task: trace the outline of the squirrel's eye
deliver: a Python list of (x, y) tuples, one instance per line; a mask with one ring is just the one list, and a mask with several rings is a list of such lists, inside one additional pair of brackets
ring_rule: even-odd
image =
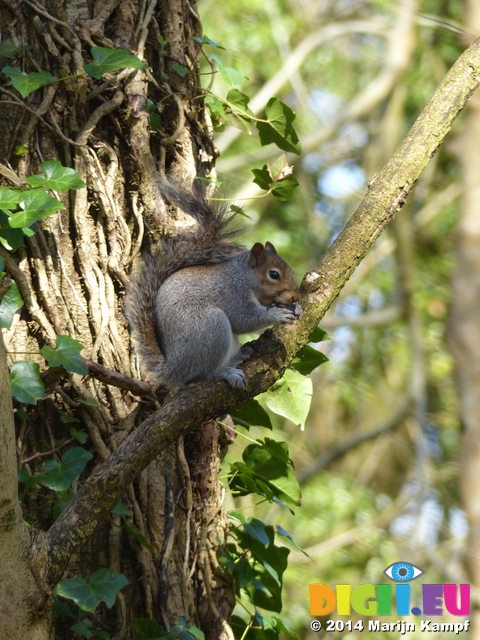
[(280, 279), (280, 275), (278, 271), (274, 270), (270, 270), (268, 274), (270, 278), (274, 280), (278, 280)]

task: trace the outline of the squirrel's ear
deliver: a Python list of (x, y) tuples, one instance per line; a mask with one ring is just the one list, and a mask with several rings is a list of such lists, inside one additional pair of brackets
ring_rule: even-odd
[(248, 260), (248, 264), (253, 268), (257, 267), (260, 264), (266, 259), (265, 248), (261, 243), (257, 242), (252, 248)]
[(273, 244), (268, 241), (267, 241), (265, 245), (265, 249), (266, 249), (275, 254), (277, 254), (277, 252)]

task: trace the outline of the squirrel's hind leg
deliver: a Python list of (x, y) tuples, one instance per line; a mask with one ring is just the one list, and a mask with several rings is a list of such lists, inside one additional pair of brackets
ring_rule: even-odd
[[(175, 384), (180, 385), (199, 379), (224, 379), (234, 388), (245, 388), (247, 379), (245, 375), (236, 365), (241, 363), (245, 358), (240, 356), (240, 344), (237, 337), (232, 331), (230, 321), (224, 312), (217, 307), (198, 308), (197, 318), (202, 321), (197, 322), (196, 332), (192, 334), (190, 326), (179, 326), (178, 320), (169, 327), (172, 339), (164, 340), (169, 347), (165, 354), (165, 361), (169, 377)], [(165, 331), (166, 323), (161, 329)], [(182, 335), (183, 339), (177, 337)]]

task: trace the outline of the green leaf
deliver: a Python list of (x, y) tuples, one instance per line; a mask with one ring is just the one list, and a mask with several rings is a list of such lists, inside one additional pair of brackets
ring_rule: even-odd
[(276, 498), (278, 502), (287, 505), (298, 506), (301, 502), (301, 490), (291, 468), (291, 461), (288, 454), (288, 448), (286, 443), (273, 440), (265, 437), (265, 442), (260, 441), (259, 444), (252, 444), (246, 447), (242, 454), (243, 462), (237, 462), (230, 465), (231, 489), (241, 495), (247, 495), (252, 492), (265, 496), (270, 502)]
[(268, 414), (255, 399), (251, 399), (236, 409), (231, 413), (234, 423), (245, 427), (248, 429), (252, 426), (262, 426), (272, 430), (273, 428)]
[[(261, 626), (263, 630), (271, 631), (275, 633), (275, 637), (278, 638), (281, 631), (299, 640), (301, 640), (300, 636), (295, 632), (287, 628), (281, 619), (277, 617), (271, 617), (261, 614), (256, 608), (256, 618)], [(271, 636), (267, 636), (270, 638)]]
[(317, 343), (323, 341), (330, 340), (331, 338), (327, 332), (320, 327), (318, 325), (313, 331), (310, 336), (309, 338), (309, 342)]
[(157, 40), (160, 45), (162, 52), (165, 56), (165, 54), (166, 48), (165, 50), (166, 44), (169, 42), (160, 34), (157, 35)]
[(0, 210), (0, 243), (9, 251), (14, 252), (23, 244), (24, 236), (24, 229), (12, 229), (9, 225), (9, 218), (6, 213)]
[(282, 150), (299, 154), (301, 153), (301, 145), (292, 124), (296, 117), (294, 112), (285, 104), (276, 98), (271, 98), (268, 102), (265, 109), (266, 115), (268, 122), (256, 122), (256, 126), (259, 132), (262, 146), (273, 143)]
[(184, 77), (189, 73), (188, 69), (184, 66), (178, 63), (172, 63), (172, 68), (175, 72), (178, 75), (183, 78)]
[(237, 517), (243, 525), (244, 530), (249, 536), (255, 540), (257, 540), (266, 547), (268, 544), (268, 538), (267, 534), (265, 530), (265, 523), (260, 520), (256, 518), (246, 518), (238, 511), (233, 511), (230, 515)]
[(328, 361), (328, 357), (323, 354), (323, 353), (308, 345), (305, 345), (297, 354), (295, 358), (292, 361), (291, 366), (297, 371), (303, 375), (307, 375), (317, 367)]
[(203, 38), (195, 37), (194, 39), (197, 43), (202, 44), (206, 44), (219, 49), (225, 50), (225, 48), (209, 38), (207, 37), (209, 36), (204, 35)]
[(10, 375), (11, 394), (20, 402), (26, 404), (36, 404), (37, 400), (44, 398), (44, 384), (40, 377), (39, 365), (30, 361), (20, 361), (13, 364)]
[(74, 617), (73, 613), (69, 605), (59, 600), (54, 596), (52, 596), (53, 603), (52, 607), (55, 612), (61, 615), (69, 617), (73, 619)]
[(214, 61), (221, 76), (228, 85), (233, 87), (239, 84), (241, 84), (247, 81), (247, 78), (241, 73), (235, 69), (229, 66), (224, 64), (220, 57), (217, 54), (213, 53), (209, 54), (208, 58)]
[(87, 618), (77, 622), (71, 625), (70, 629), (79, 635), (86, 638), (91, 638), (93, 635), (91, 629), (92, 625), (92, 621)]
[(142, 69), (146, 67), (137, 56), (129, 54), (126, 50), (119, 48), (112, 48), (92, 47), (91, 52), (95, 62), (84, 65), (84, 71), (91, 77), (97, 79), (101, 79), (104, 74), (127, 68)]
[(264, 165), (262, 169), (252, 169), (252, 172), (256, 178), (252, 181), (256, 184), (262, 189), (268, 191), (272, 188), (273, 184), (273, 179), (267, 166), (268, 165)]
[(155, 553), (154, 549), (143, 534), (140, 531), (137, 526), (131, 523), (127, 520), (124, 520), (123, 526), (139, 543), (147, 549), (153, 554)]
[(149, 117), (150, 127), (152, 131), (156, 131), (160, 127), (162, 120), (160, 115), (155, 113), (153, 113), (149, 115)]
[(75, 417), (68, 414), (67, 412), (60, 410), (60, 412), (59, 410), (61, 422), (65, 424), (72, 423), (79, 423), (80, 421), (79, 419)]
[(245, 94), (241, 92), (237, 89), (231, 89), (228, 93), (226, 97), (226, 101), (229, 107), (233, 107), (238, 113), (236, 114), (244, 118), (248, 123), (253, 116), (253, 112), (249, 109), (248, 105), (250, 98)]
[(57, 211), (66, 208), (63, 204), (54, 198), (48, 195), (42, 188), (38, 189), (33, 189), (22, 193), (19, 202), (20, 207), (23, 211), (13, 214), (9, 219), (9, 223), (12, 228), (17, 228), (29, 227), (37, 221), (52, 215)]
[(13, 154), (17, 156), (27, 155), (29, 152), (29, 148), (25, 145), (18, 145), (13, 149)]
[(60, 463), (54, 460), (47, 460), (44, 465), (46, 470), (36, 476), (38, 482), (51, 489), (57, 492), (66, 491), (77, 477), (82, 473), (87, 463), (93, 456), (92, 454), (81, 447), (72, 447), (65, 452)]
[(112, 513), (116, 515), (119, 515), (127, 517), (130, 516), (130, 511), (128, 507), (121, 502), (118, 502), (116, 506), (112, 509)]
[(305, 426), (305, 422), (310, 409), (313, 390), (312, 380), (307, 378), (297, 371), (287, 370), (282, 378), (273, 385), (264, 393), (260, 394), (257, 398), (268, 407), (271, 411), (288, 419), (299, 426), (303, 430)]
[(57, 586), (57, 593), (62, 597), (73, 600), (81, 610), (92, 613), (99, 602), (105, 602), (110, 609), (115, 602), (117, 593), (128, 584), (128, 580), (124, 574), (113, 571), (109, 569), (99, 569), (92, 574), (87, 583), (83, 578), (79, 577), (68, 579), (62, 579)]
[(277, 524), (277, 534), (281, 536), (286, 537), (291, 541), (298, 550), (302, 552), (305, 556), (310, 557), (308, 553), (303, 550), (296, 542), (293, 536), (282, 527), (281, 526)]
[(272, 190), (272, 195), (281, 201), (287, 201), (291, 199), (293, 194), (294, 189), (300, 185), (296, 179), (297, 178), (289, 177), (274, 183)]
[(5, 274), (4, 273), (4, 260), (0, 255), (0, 282), (1, 280)]
[(254, 604), (269, 611), (281, 612), (282, 606), (282, 598), (281, 600), (283, 574), (287, 567), (288, 562), (287, 560), (290, 550), (285, 547), (276, 547), (274, 540), (274, 531), (272, 526), (266, 526), (265, 531), (270, 542), (266, 546), (248, 536), (242, 540), (242, 535), (239, 533), (239, 543), (244, 549), (248, 549), (257, 563), (256, 571), (257, 575), (257, 582), (246, 587)]
[(4, 186), (0, 186), (0, 209), (5, 210), (15, 210), (18, 206), (22, 191), (14, 190)]
[(165, 633), (164, 629), (156, 622), (150, 619), (142, 618), (133, 618), (130, 624), (131, 628), (138, 632), (140, 640), (149, 640), (164, 637)]
[(192, 636), (198, 640), (205, 640), (205, 635), (203, 631), (202, 631), (197, 627), (193, 625), (188, 625), (187, 624), (186, 629)]
[(10, 78), (15, 89), (25, 98), (31, 93), (42, 86), (55, 82), (53, 75), (45, 71), (35, 72), (28, 74), (24, 74), (20, 69), (11, 67), (7, 65), (1, 71)]
[(88, 368), (81, 362), (80, 353), (84, 347), (82, 344), (66, 335), (59, 335), (56, 339), (56, 350), (48, 345), (44, 346), (40, 351), (44, 356), (49, 366), (54, 367), (62, 366), (67, 370), (83, 375), (88, 374)]
[(15, 57), (21, 49), (15, 45), (11, 40), (6, 40), (0, 43), (0, 56), (6, 57), (8, 58)]
[(64, 167), (58, 160), (50, 160), (41, 163), (40, 167), (45, 175), (38, 174), (30, 176), (26, 179), (27, 184), (33, 187), (42, 187), (61, 192), (71, 189), (77, 189), (84, 188), (86, 185), (79, 175), (76, 170), (68, 167)]
[(0, 303), (0, 327), (9, 329), (12, 323), (15, 313), (22, 307), (24, 303), (15, 282), (13, 282), (10, 288), (6, 293)]
[(70, 431), (70, 435), (78, 440), (81, 444), (85, 444), (86, 443), (88, 439), (88, 435), (86, 432), (77, 430), (76, 428), (71, 428)]

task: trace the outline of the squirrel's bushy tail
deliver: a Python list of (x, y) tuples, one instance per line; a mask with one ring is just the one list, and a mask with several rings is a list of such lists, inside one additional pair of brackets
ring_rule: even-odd
[(145, 368), (156, 381), (164, 379), (164, 360), (161, 353), (161, 343), (155, 327), (155, 304), (158, 291), (162, 283), (174, 273), (187, 267), (220, 263), (245, 248), (231, 241), (240, 232), (233, 224), (236, 217), (235, 213), (230, 211), (229, 205), (211, 203), (205, 199), (205, 188), (202, 181), (196, 180), (192, 191), (162, 180), (160, 187), (166, 200), (194, 218), (198, 223), (194, 230), (185, 231), (176, 236), (168, 236), (162, 239), (152, 253), (142, 257), (132, 274), (130, 286), (125, 302), (125, 313), (131, 328), (137, 352), (140, 356)]

